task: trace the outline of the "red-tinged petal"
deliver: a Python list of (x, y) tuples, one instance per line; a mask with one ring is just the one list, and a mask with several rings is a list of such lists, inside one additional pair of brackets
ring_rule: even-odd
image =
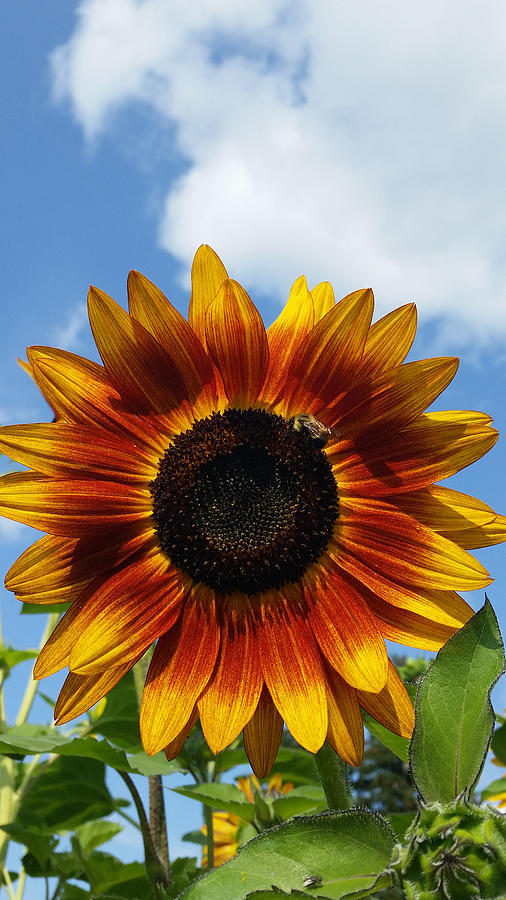
[(212, 752), (216, 754), (233, 741), (251, 718), (258, 704), (263, 682), (257, 646), (251, 623), (244, 613), (244, 597), (237, 600), (231, 598), (220, 611), (223, 623), (221, 630), (221, 642), (216, 669), (198, 703), (199, 715), (204, 736)]
[(267, 335), (269, 346), (269, 366), (262, 394), (267, 400), (274, 402), (282, 391), (290, 362), (294, 352), (313, 327), (315, 320), (313, 299), (308, 289), (305, 277), (301, 275), (293, 284), (286, 304), (278, 317), (267, 330)]
[(492, 546), (506, 541), (506, 516), (496, 515), (493, 521), (482, 526), (478, 526), (457, 532), (448, 533), (447, 535), (461, 547), (468, 550)]
[(469, 412), (470, 422), (455, 421), (455, 413), (447, 412), (445, 420), (439, 412), (422, 415), (400, 432), (386, 437), (380, 442), (359, 450), (349, 449), (349, 443), (334, 444), (327, 453), (341, 493), (375, 497), (383, 497), (417, 490), (449, 476), (483, 456), (497, 441), (497, 432), (489, 426), (486, 415), (481, 421), (474, 413)]
[[(408, 610), (396, 608), (371, 595), (369, 599), (369, 605), (376, 618), (378, 626), (385, 639), (398, 643), (424, 650), (437, 651), (456, 632), (457, 628), (448, 626), (420, 616)], [(470, 609), (470, 618), (474, 610)]]
[(335, 297), (333, 289), (329, 282), (321, 282), (314, 287), (311, 291), (311, 295), (313, 299), (315, 315), (315, 323), (319, 321), (335, 306)]
[(326, 695), (322, 664), (308, 621), (292, 610), (301, 602), (294, 587), (288, 586), (283, 589), (283, 595), (273, 596), (273, 602), (268, 604), (265, 598), (261, 624), (257, 633), (259, 652), (265, 682), (276, 707), (296, 741), (312, 752), (317, 752), (324, 742), (327, 730), (327, 714)]
[(445, 625), (458, 629), (468, 620), (470, 607), (456, 592), (447, 590), (412, 589), (386, 577), (367, 565), (341, 546), (337, 550), (331, 546), (328, 552), (342, 571), (342, 577), (352, 576), (356, 583), (361, 585), (361, 591), (367, 604), (369, 594), (364, 588), (393, 606), (406, 609)]
[(306, 576), (306, 594), (310, 608), (309, 621), (316, 640), (328, 661), (352, 687), (379, 691), (384, 686), (387, 675), (387, 655), (384, 641), (376, 625), (374, 617), (359, 592), (340, 572), (328, 558), (326, 565), (316, 564)]
[(328, 727), (327, 740), (342, 759), (350, 765), (357, 766), (362, 762), (364, 748), (364, 732), (362, 718), (356, 692), (332, 668), (326, 667), (328, 711)]
[(334, 306), (315, 326), (296, 351), (290, 363), (281, 409), (283, 413), (291, 415), (301, 412), (317, 414), (335, 401), (336, 396), (340, 395), (350, 387), (361, 360), (374, 306), (373, 293), (369, 289), (352, 293)]
[(150, 333), (104, 292), (92, 286), (88, 295), (88, 308), (90, 323), (97, 347), (107, 372), (118, 391), (138, 413), (156, 412), (165, 413), (188, 399), (183, 379), (173, 360)]
[(129, 313), (148, 331), (164, 349), (172, 360), (183, 378), (189, 400), (193, 403), (205, 388), (212, 389), (214, 385), (214, 375), (212, 363), (195, 333), (186, 320), (153, 283), (139, 272), (132, 270), (128, 277)]
[(147, 526), (152, 513), (152, 503), (148, 492), (135, 486), (107, 481), (83, 481), (62, 478), (57, 479), (22, 472), (3, 476), (0, 480), (0, 513), (7, 518), (15, 520), (55, 535), (74, 536), (87, 536), (96, 528), (106, 529), (144, 520)]
[(256, 776), (263, 779), (270, 771), (275, 761), (281, 740), (283, 729), (283, 721), (272, 701), (270, 694), (264, 685), (256, 711), (244, 728), (243, 735), (244, 747), (252, 769)]
[(138, 659), (133, 659), (127, 663), (99, 674), (90, 676), (80, 675), (70, 672), (66, 679), (58, 696), (54, 710), (55, 725), (65, 724), (88, 710), (100, 700), (127, 674)]
[(164, 753), (167, 759), (170, 761), (177, 757), (181, 751), (185, 742), (198, 718), (198, 707), (195, 705), (189, 719), (179, 733), (164, 749)]
[(269, 350), (264, 326), (260, 314), (244, 289), (236, 281), (226, 280), (208, 310), (206, 322), (206, 335), (208, 349), (221, 375), (228, 398), (232, 406), (247, 408), (256, 402), (266, 375), (269, 359)]
[(354, 441), (363, 449), (367, 445), (386, 440), (416, 419), (439, 395), (448, 385), (456, 373), (459, 360), (455, 358), (437, 358), (408, 363), (367, 379), (328, 407), (323, 413), (325, 424), (337, 427), (345, 440)]
[(223, 283), (228, 277), (227, 270), (218, 256), (212, 248), (207, 245), (201, 245), (198, 249), (193, 260), (191, 276), (192, 286), (189, 308), (188, 322), (204, 348), (206, 347), (206, 318), (209, 307), (219, 291)]
[(180, 733), (182, 722), (188, 721), (197, 700), (207, 684), (213, 672), (219, 648), (220, 630), (216, 620), (214, 592), (198, 584), (193, 589), (192, 595), (186, 600), (182, 619), (178, 625), (159, 639), (146, 679), (140, 713), (140, 724), (142, 741), (147, 754), (152, 755), (169, 745)]
[(157, 552), (122, 569), (114, 574), (89, 597), (76, 624), (76, 630), (80, 628), (71, 652), (69, 667), (74, 672), (87, 675), (98, 673), (140, 655), (162, 634), (169, 630), (179, 617), (182, 604), (190, 586), (189, 581), (174, 567), (167, 570), (168, 562)]
[(158, 459), (141, 448), (137, 448), (134, 443), (102, 429), (79, 425), (70, 425), (62, 423), (9, 426), (0, 429), (0, 448), (14, 460), (35, 470), (43, 475), (68, 476), (117, 480), (124, 482), (146, 484), (156, 476)]
[(156, 427), (157, 421), (133, 414), (112, 384), (103, 367), (75, 355), (50, 348), (37, 348), (28, 349), (28, 354), (33, 364), (34, 377), (41, 391), (57, 414), (57, 418), (67, 422), (101, 427), (132, 440), (138, 446), (163, 454), (167, 442), (164, 433)]
[(80, 599), (75, 601), (60, 620), (46, 643), (40, 652), (33, 669), (33, 678), (39, 680), (57, 672), (68, 665), (71, 651), (76, 638), (75, 622), (81, 611), (88, 595), (94, 589), (90, 585), (82, 594)]
[(449, 590), (471, 590), (486, 587), (492, 580), (482, 565), (473, 557), (452, 541), (445, 538), (401, 512), (393, 505), (377, 500), (345, 497), (340, 499), (339, 512), (338, 543), (371, 568), (395, 580), (422, 588)]
[(69, 538), (47, 535), (28, 548), (9, 569), (5, 579), (7, 589), (13, 591), (20, 601), (34, 603), (57, 603), (71, 601), (77, 598), (84, 588), (92, 579), (106, 576), (125, 564), (131, 557), (144, 553), (154, 546), (154, 538), (149, 532), (119, 528), (115, 537), (104, 541), (103, 534), (82, 538)]
[(417, 311), (414, 303), (409, 303), (387, 314), (371, 326), (366, 342), (362, 362), (363, 371), (371, 375), (400, 365), (404, 360), (411, 347), (416, 333), (417, 321)]
[(387, 683), (380, 693), (358, 692), (358, 702), (371, 716), (391, 731), (403, 737), (410, 738), (414, 727), (414, 709), (410, 698), (393, 664), (389, 659), (389, 665)]

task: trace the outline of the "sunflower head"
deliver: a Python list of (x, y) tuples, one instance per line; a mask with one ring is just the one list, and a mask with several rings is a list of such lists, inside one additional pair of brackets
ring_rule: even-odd
[(445, 357), (405, 363), (417, 327), (414, 304), (408, 304), (373, 322), (373, 291), (358, 290), (336, 303), (329, 283), (311, 289), (298, 277), (278, 318), (267, 328), (245, 289), (230, 278), (218, 256), (207, 245), (198, 250), (192, 267), (192, 290), (187, 320), (147, 278), (133, 271), (128, 278), (128, 313), (100, 289), (89, 289), (89, 318), (102, 364), (48, 346), (28, 348), (30, 372), (56, 415), (55, 423), (3, 427), (0, 447), (30, 470), (4, 476), (0, 483), (0, 513), (48, 532), (12, 565), (5, 583), (24, 603), (70, 602), (68, 609), (39, 656), (34, 673), (37, 679), (69, 667), (55, 710), (56, 722), (65, 723), (100, 700), (154, 643), (139, 717), (146, 752), (176, 756), (198, 717), (211, 750), (217, 754), (241, 733), (254, 771), (263, 778), (275, 759), (284, 723), (301, 746), (317, 752), (326, 738), (345, 760), (356, 765), (364, 752), (361, 707), (400, 735), (411, 734), (413, 708), (384, 647), (386, 639), (428, 650), (439, 648), (472, 613), (457, 591), (486, 587), (489, 573), (467, 551), (506, 539), (506, 520), (481, 501), (435, 484), (482, 456), (498, 437), (485, 414), (466, 411), (425, 412), (456, 374), (457, 360)]

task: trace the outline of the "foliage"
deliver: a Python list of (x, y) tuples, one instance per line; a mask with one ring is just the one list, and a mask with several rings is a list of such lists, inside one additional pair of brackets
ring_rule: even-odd
[[(293, 897), (354, 898), (373, 896), (378, 898), (501, 897), (500, 886), (506, 878), (506, 820), (492, 808), (473, 806), (472, 799), (494, 726), (489, 694), (504, 665), (502, 642), (489, 602), (444, 647), (425, 673), (425, 661), (397, 660), (399, 671), (416, 697), (416, 726), (411, 744), (364, 717), (371, 730), (363, 765), (351, 779), (354, 803), (371, 807), (328, 811), (314, 758), (285, 735), (274, 769), (295, 787), (289, 793), (277, 796), (255, 791), (252, 803), (226, 774), (247, 761), (239, 741), (214, 758), (196, 727), (177, 759), (169, 763), (163, 754), (148, 758), (139, 743), (138, 704), (133, 674), (126, 677), (95, 710), (66, 730), (26, 722), (35, 689), (22, 700), (22, 714), (12, 728), (3, 722), (0, 735), (0, 797), (4, 824), (0, 826), (1, 888), (13, 900), (21, 900), (25, 878), (46, 880), (50, 900), (116, 900), (145, 897), (157, 900), (231, 900)], [(150, 825), (135, 784), (145, 775), (155, 789), (161, 776), (178, 772), (191, 775), (194, 782), (174, 789), (200, 803), (207, 811), (218, 810), (238, 817), (240, 841), (247, 841), (232, 860), (206, 874), (193, 857), (165, 859), (161, 832)], [(132, 815), (140, 822), (139, 859), (126, 863), (103, 847), (120, 834), (122, 817), (132, 822)], [(14, 667), (35, 656), (36, 651), (5, 648), (0, 652), (0, 675), (5, 682)], [(126, 810), (130, 802), (111, 793), (107, 774), (112, 768), (121, 775), (136, 810)], [(492, 738), (497, 759), (506, 765), (506, 725), (502, 723)], [(8, 847), (22, 846), (22, 869), (17, 873), (7, 866)], [(184, 837), (202, 845), (208, 840), (198, 831)], [(500, 778), (483, 794), (490, 797)], [(415, 789), (424, 802), (417, 804)]]

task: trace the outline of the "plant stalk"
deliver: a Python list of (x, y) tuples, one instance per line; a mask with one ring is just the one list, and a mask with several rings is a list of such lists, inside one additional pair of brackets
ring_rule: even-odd
[(207, 831), (207, 866), (208, 870), (214, 869), (214, 837), (213, 816), (213, 812), (211, 807), (205, 804), (203, 804), (204, 819)]
[(352, 797), (345, 763), (326, 741), (322, 747), (314, 756), (317, 769), (329, 809), (348, 809), (352, 807)]

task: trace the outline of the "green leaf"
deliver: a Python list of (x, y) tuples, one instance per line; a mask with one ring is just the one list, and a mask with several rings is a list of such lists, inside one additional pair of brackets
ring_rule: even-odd
[(100, 820), (87, 822), (75, 829), (75, 834), (79, 842), (84, 853), (87, 855), (91, 854), (96, 848), (107, 842), (124, 829), (118, 822)]
[(398, 839), (399, 842), (402, 842), (407, 831), (411, 825), (417, 813), (415, 812), (411, 812), (389, 813), (387, 812), (382, 814), (391, 826)]
[(0, 648), (0, 670), (4, 670), (4, 677), (9, 674), (10, 669), (22, 662), (37, 657), (39, 651), (35, 649), (17, 650), (10, 646)]
[(9, 836), (10, 839), (26, 847), (33, 855), (39, 864), (43, 866), (51, 856), (58, 842), (51, 834), (42, 833), (29, 827), (24, 827), (17, 822), (0, 826)]
[(127, 756), (129, 771), (135, 774), (139, 774), (147, 776), (152, 775), (168, 775), (183, 771), (184, 768), (179, 757), (169, 762), (162, 751), (151, 758), (143, 751), (134, 754)]
[(255, 817), (255, 805), (250, 803), (240, 789), (234, 785), (223, 783), (205, 783), (202, 784), (172, 788), (174, 792), (193, 799), (205, 804), (211, 808), (233, 813), (250, 822)]
[(87, 821), (109, 815), (114, 810), (114, 803), (105, 784), (105, 768), (102, 762), (92, 759), (81, 759), (78, 766), (72, 759), (57, 757), (54, 761), (43, 763), (39, 766), (27, 792), (23, 796), (18, 813), (17, 822), (27, 828), (35, 828), (52, 832), (67, 830)]
[[(409, 763), (409, 751), (410, 739), (402, 737), (392, 732), (376, 720), (362, 708), (362, 718), (365, 726), (371, 735), (373, 735), (380, 743), (386, 747), (405, 763)], [(411, 684), (405, 684), (406, 690), (413, 702), (417, 691), (417, 685)]]
[(78, 886), (68, 883), (64, 887), (62, 894), (60, 896), (60, 900), (90, 900), (90, 894), (88, 890), (84, 890)]
[(491, 747), (495, 755), (501, 763), (502, 762), (506, 767), (506, 725), (502, 724), (495, 732), (492, 739)]
[(425, 803), (450, 802), (463, 793), (469, 798), (480, 774), (488, 747), (494, 720), (490, 697), (490, 691), (504, 670), (504, 652), (496, 617), (487, 599), (484, 606), (444, 645), (420, 682), (417, 694), (415, 727), (410, 748), (410, 761), (415, 784)]
[[(338, 900), (351, 892), (370, 889), (389, 863), (395, 842), (393, 833), (385, 821), (377, 814), (363, 810), (322, 813), (313, 817), (302, 817), (268, 830), (241, 848), (236, 857), (194, 883), (181, 897), (187, 900), (243, 900), (255, 891), (267, 891), (275, 889), (287, 892), (298, 891), (304, 896), (323, 897)], [(303, 888), (309, 877), (319, 878), (318, 888)]]
[(117, 744), (124, 749), (137, 752), (142, 749), (139, 730), (139, 711), (138, 700), (134, 682), (133, 673), (129, 672), (107, 695), (105, 707), (102, 713), (90, 726), (90, 731), (101, 735)]
[(93, 897), (102, 894), (125, 898), (150, 898), (152, 894), (152, 887), (146, 876), (146, 870), (143, 864), (136, 862), (126, 864), (112, 855), (96, 851), (88, 858), (84, 860), (85, 871), (91, 887)]
[(482, 802), (486, 801), (492, 796), (496, 795), (500, 793), (506, 793), (506, 777), (502, 777), (495, 780), (484, 788), (481, 794), (481, 798)]
[(293, 816), (312, 811), (317, 811), (324, 810), (327, 805), (324, 793), (321, 786), (303, 785), (295, 788), (287, 794), (270, 801), (276, 814), (281, 820), (285, 820)]
[(22, 602), (21, 615), (48, 614), (58, 613), (62, 614), (68, 610), (70, 603), (39, 604), (26, 602)]

